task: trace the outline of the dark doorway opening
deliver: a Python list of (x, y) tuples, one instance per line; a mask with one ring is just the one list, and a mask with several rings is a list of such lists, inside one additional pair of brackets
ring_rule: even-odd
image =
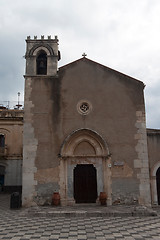
[(95, 203), (97, 198), (97, 179), (96, 168), (91, 164), (79, 164), (75, 167), (74, 172), (74, 194), (75, 202), (78, 203)]
[(156, 177), (157, 189), (158, 205), (160, 205), (160, 169), (159, 167), (156, 173)]

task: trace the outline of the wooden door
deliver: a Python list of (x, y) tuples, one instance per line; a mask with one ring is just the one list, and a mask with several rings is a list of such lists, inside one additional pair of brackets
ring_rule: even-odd
[(156, 177), (157, 187), (157, 193), (158, 201), (158, 205), (160, 205), (160, 169), (159, 167), (156, 173)]
[(76, 203), (95, 203), (97, 198), (97, 176), (95, 167), (91, 164), (79, 164), (75, 167), (74, 172), (74, 196)]

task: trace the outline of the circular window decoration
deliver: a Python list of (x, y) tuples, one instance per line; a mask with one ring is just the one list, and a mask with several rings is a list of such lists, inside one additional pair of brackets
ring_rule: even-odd
[(85, 115), (89, 113), (91, 111), (92, 107), (91, 103), (87, 100), (82, 100), (80, 101), (79, 101), (77, 105), (77, 109), (79, 113)]

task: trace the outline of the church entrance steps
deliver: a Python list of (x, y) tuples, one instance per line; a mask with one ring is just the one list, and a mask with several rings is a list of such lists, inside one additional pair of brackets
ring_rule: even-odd
[(9, 194), (0, 194), (0, 210), (2, 211), (15, 213), (18, 215), (32, 217), (86, 217), (124, 217), (131, 216), (136, 217), (155, 216), (160, 215), (160, 207), (158, 207), (148, 208), (144, 206), (132, 205), (126, 205), (106, 206), (102, 206), (95, 204), (76, 204), (73, 206), (68, 206), (64, 207), (58, 206), (59, 207), (49, 206), (38, 206), (34, 207), (24, 208), (23, 207), (17, 210), (12, 209), (11, 211), (10, 206), (10, 199), (11, 195)]
[(156, 211), (151, 208), (149, 208), (141, 206), (126, 206), (122, 205), (116, 206), (100, 206), (92, 204), (92, 205), (88, 204), (84, 205), (79, 204), (71, 207), (67, 206), (68, 207), (60, 207), (46, 206), (42, 207), (42, 206), (33, 207), (26, 209), (25, 210), (26, 213), (31, 216), (56, 217), (123, 217), (132, 216), (136, 217), (141, 216), (143, 217), (148, 216), (158, 216), (157, 211)]

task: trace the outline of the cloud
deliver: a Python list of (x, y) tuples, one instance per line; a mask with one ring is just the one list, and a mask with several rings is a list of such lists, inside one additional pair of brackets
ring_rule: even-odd
[(59, 39), (59, 46), (62, 57), (59, 66), (66, 64), (81, 57), (83, 52), (87, 52), (87, 57), (126, 74), (143, 81), (146, 85), (145, 93), (147, 116), (147, 126), (152, 128), (160, 126), (159, 123), (160, 113), (157, 106), (157, 101), (159, 101), (159, 92), (156, 90), (160, 87), (159, 83), (160, 69), (159, 65), (160, 59), (160, 35), (159, 31), (160, 27), (160, 0), (154, 0), (86, 0), (77, 1), (73, 0), (48, 0), (44, 1), (30, 0), (26, 1), (18, 0), (1, 0), (0, 7), (0, 28), (1, 34), (0, 43), (1, 49), (0, 72), (1, 91), (0, 92), (0, 100), (17, 99), (17, 91), (23, 92), (23, 85), (24, 81), (23, 77), (25, 65), (25, 61), (23, 57), (25, 53), (25, 40), (28, 35), (40, 37), (42, 35), (58, 35)]

